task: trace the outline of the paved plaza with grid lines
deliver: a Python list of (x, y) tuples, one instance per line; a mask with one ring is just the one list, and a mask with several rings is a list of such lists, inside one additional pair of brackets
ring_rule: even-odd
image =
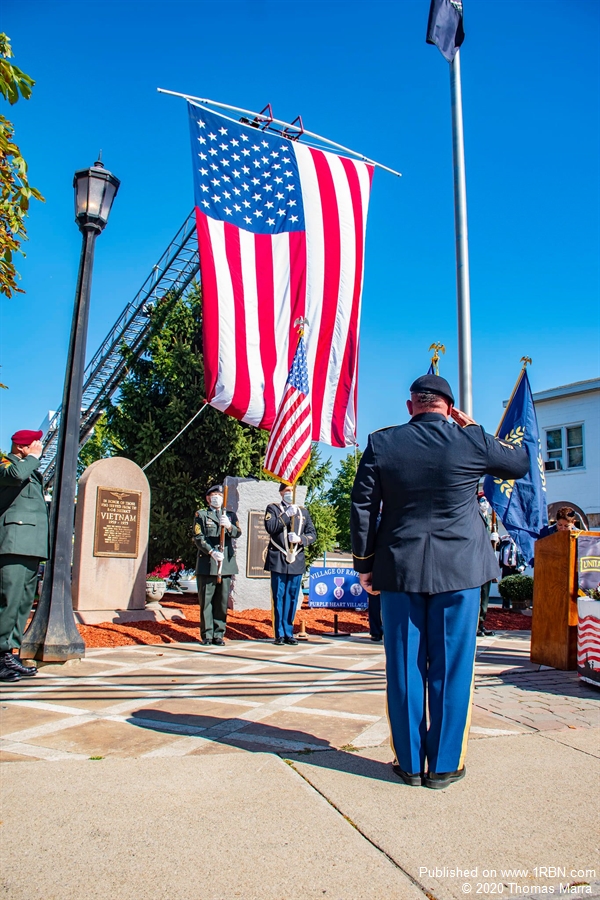
[[(7, 865), (5, 896), (51, 898), (438, 898), (462, 896), (461, 878), (435, 875), (459, 860), (473, 867), (569, 865), (569, 871), (599, 869), (593, 865), (594, 841), (579, 826), (582, 810), (591, 805), (590, 774), (598, 771), (598, 692), (578, 680), (576, 672), (561, 672), (529, 663), (529, 633), (505, 632), (478, 642), (467, 779), (443, 792), (410, 788), (398, 782), (392, 772), (386, 711), (384, 646), (361, 636), (313, 639), (294, 648), (261, 641), (229, 641), (224, 648), (171, 644), (90, 650), (83, 661), (42, 667), (35, 678), (2, 687), (0, 757), (3, 771), (5, 858), (13, 859), (24, 817), (37, 834), (31, 858), (58, 851), (57, 866), (42, 867), (40, 882), (21, 884), (17, 859)], [(67, 851), (54, 848), (52, 828), (74, 829), (89, 862), (88, 883), (59, 858)], [(225, 877), (220, 859), (235, 857), (235, 872)], [(436, 819), (436, 841), (428, 845), (432, 816)], [(287, 864), (268, 868), (273, 852)], [(212, 873), (201, 891), (196, 880), (204, 872)]]

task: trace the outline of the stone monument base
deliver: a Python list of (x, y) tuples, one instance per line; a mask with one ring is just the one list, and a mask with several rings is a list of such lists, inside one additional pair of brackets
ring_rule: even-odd
[(75, 623), (87, 625), (96, 625), (108, 622), (115, 624), (130, 624), (143, 621), (152, 621), (156, 622), (167, 621), (174, 618), (185, 618), (181, 610), (165, 607), (156, 606), (145, 609), (111, 610), (104, 609), (98, 610), (90, 610), (84, 609), (74, 610)]

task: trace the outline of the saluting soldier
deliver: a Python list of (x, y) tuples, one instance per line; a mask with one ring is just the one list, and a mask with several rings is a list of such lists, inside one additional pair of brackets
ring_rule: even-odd
[(38, 470), (42, 453), (42, 431), (20, 430), (12, 436), (11, 452), (0, 459), (0, 681), (13, 682), (24, 676), (36, 675), (36, 668), (23, 665), (18, 655), (26, 623), (33, 604), (40, 561), (48, 558), (48, 511), (44, 496), (42, 477)]
[[(194, 525), (194, 539), (198, 549), (196, 572), (201, 617), (200, 621), (201, 643), (206, 646), (212, 644), (219, 646), (224, 645), (228, 600), (232, 575), (239, 573), (232, 541), (242, 535), (235, 512), (223, 509), (223, 488), (221, 484), (210, 487), (206, 495), (208, 508), (196, 511)], [(221, 550), (220, 543), (221, 528), (224, 528), (224, 544)]]
[(265, 563), (265, 570), (271, 572), (271, 586), (275, 643), (297, 645), (298, 641), (294, 637), (294, 622), (302, 578), (306, 568), (305, 548), (316, 540), (317, 534), (308, 510), (293, 503), (293, 490), (288, 484), (281, 484), (279, 489), (282, 502), (269, 505), (266, 510), (264, 524), (270, 538)]
[(370, 434), (352, 489), (351, 528), (354, 565), (365, 591), (380, 593), (386, 663), (388, 709), (396, 774), (408, 785), (442, 789), (464, 777), (481, 585), (497, 576), (497, 562), (478, 510), (476, 487), (483, 474), (511, 480), (525, 476), (530, 466), (527, 451), (488, 435), (474, 420), (454, 407), (454, 396), (446, 379), (430, 373), (417, 379), (410, 387), (411, 398), (407, 403), (411, 421)]

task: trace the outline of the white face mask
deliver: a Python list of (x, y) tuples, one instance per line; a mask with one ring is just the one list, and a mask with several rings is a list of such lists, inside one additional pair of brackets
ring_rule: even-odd
[(287, 491), (283, 493), (283, 499), (285, 503), (290, 504), (292, 503), (293, 499), (293, 494), (291, 491)]
[(222, 495), (218, 494), (211, 494), (209, 498), (209, 503), (212, 508), (217, 509), (221, 508), (223, 499)]

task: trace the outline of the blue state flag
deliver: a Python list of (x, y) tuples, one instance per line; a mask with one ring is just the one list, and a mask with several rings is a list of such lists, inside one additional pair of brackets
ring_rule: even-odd
[(525, 558), (531, 563), (534, 555), (534, 546), (542, 528), (547, 524), (546, 479), (538, 427), (532, 394), (526, 370), (524, 367), (496, 434), (501, 440), (527, 449), (530, 461), (529, 473), (520, 480), (508, 480), (487, 475), (484, 481), (484, 494)]

